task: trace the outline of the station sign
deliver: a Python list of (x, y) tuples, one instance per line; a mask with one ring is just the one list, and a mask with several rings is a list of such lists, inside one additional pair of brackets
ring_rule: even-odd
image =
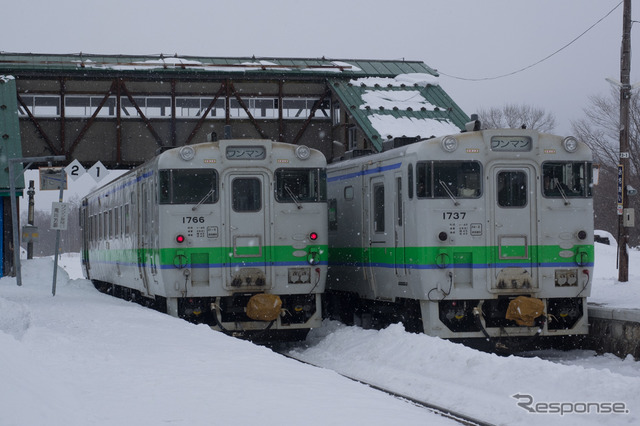
[(624, 185), (624, 166), (621, 164), (619, 164), (618, 167), (617, 191), (617, 214), (622, 216), (623, 212), (623, 205), (624, 189), (623, 191)]
[(73, 204), (72, 203), (58, 202), (52, 202), (51, 220), (50, 227), (54, 230), (67, 230), (68, 226), (68, 221), (69, 213), (72, 208)]

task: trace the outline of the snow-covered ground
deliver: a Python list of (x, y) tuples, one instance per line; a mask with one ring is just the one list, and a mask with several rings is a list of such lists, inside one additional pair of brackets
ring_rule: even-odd
[[(343, 378), (330, 369), (492, 422), (505, 425), (594, 424), (640, 424), (640, 365), (631, 358), (624, 359), (582, 351), (549, 355), (560, 358), (554, 362), (537, 358), (505, 357), (484, 353), (440, 339), (405, 333), (399, 324), (374, 332), (327, 321), (322, 328), (311, 332), (304, 348), (291, 351), (298, 357), (328, 367), (323, 370), (282, 357), (268, 349), (218, 333), (100, 293), (81, 277), (78, 254), (61, 256), (56, 295), (51, 294), (53, 260), (46, 258), (23, 261), (23, 287), (16, 286), (15, 278), (0, 278), (0, 425), (181, 425), (271, 425), (294, 424), (321, 425), (397, 425), (454, 424), (451, 420)], [(592, 302), (610, 306), (636, 308), (640, 299), (640, 252), (630, 251), (630, 282), (618, 284), (615, 266), (616, 248), (597, 244)]]

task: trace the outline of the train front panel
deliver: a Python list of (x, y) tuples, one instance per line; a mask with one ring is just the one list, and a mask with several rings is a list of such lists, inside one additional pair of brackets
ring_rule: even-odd
[[(408, 320), (419, 317), (421, 324), (411, 327), (444, 338), (531, 336), (539, 332), (545, 335), (583, 334), (587, 331), (586, 298), (589, 294), (593, 263), (593, 209), (591, 195), (591, 154), (587, 147), (572, 140), (525, 130), (502, 130), (468, 133), (424, 141), (378, 154), (329, 166), (329, 204), (335, 203), (337, 220), (331, 233), (330, 277), (328, 286), (333, 294), (357, 295), (358, 308), (351, 303), (342, 304), (362, 312), (369, 308), (380, 315)], [(523, 310), (531, 301), (537, 301), (532, 311), (536, 319), (508, 317), (508, 309)], [(359, 194), (359, 199), (348, 200), (345, 194)], [(355, 230), (349, 226), (357, 221), (362, 225)]]
[[(216, 328), (239, 334), (258, 332), (268, 327), (271, 333), (278, 330), (304, 331), (321, 324), (321, 295), (324, 291), (327, 263), (326, 201), (325, 160), (321, 153), (309, 149), (309, 157), (301, 159), (296, 155), (295, 146), (261, 141), (236, 141), (195, 146), (193, 154), (177, 151), (160, 159), (159, 166), (161, 228), (161, 263), (165, 271), (168, 304), (173, 303), (178, 316), (185, 317), (193, 321), (210, 323)], [(278, 314), (265, 321), (260, 314), (252, 315), (249, 304), (256, 300), (256, 295), (267, 304), (273, 303)]]

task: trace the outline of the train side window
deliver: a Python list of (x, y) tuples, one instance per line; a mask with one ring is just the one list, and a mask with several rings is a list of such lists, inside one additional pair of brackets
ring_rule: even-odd
[(106, 212), (105, 210), (105, 239), (110, 239), (112, 235), (112, 219), (111, 221), (112, 212), (111, 210), (107, 210)]
[(122, 204), (119, 208), (120, 224), (120, 233), (123, 238), (124, 236), (124, 220), (123, 211), (123, 207)]
[(332, 231), (336, 231), (338, 228), (337, 204), (337, 199), (329, 199), (328, 202), (328, 214), (329, 230)]
[(527, 196), (528, 192), (527, 183), (527, 176), (525, 172), (521, 171), (503, 171), (497, 174), (497, 195), (498, 205), (501, 207), (524, 207), (527, 203)]
[(98, 213), (98, 240), (101, 241), (102, 239), (102, 230), (104, 226), (104, 216), (102, 216), (102, 213)]
[(129, 204), (126, 204), (124, 210), (124, 215), (125, 231), (125, 235), (129, 236), (130, 232), (130, 211)]
[(237, 178), (232, 181), (232, 207), (235, 212), (256, 212), (261, 210), (261, 189), (262, 191), (260, 180), (256, 178)]
[(114, 238), (119, 238), (119, 228), (120, 224), (118, 214), (118, 207), (115, 207), (113, 211), (114, 219)]
[(407, 176), (408, 188), (408, 197), (409, 199), (413, 199), (413, 189), (414, 182), (413, 169), (413, 165), (409, 163), (408, 168)]
[(374, 208), (374, 232), (379, 233), (385, 232), (385, 211), (384, 184), (376, 184), (373, 189), (374, 199), (373, 198)]
[(353, 200), (354, 196), (354, 190), (353, 186), (348, 186), (344, 188), (344, 196), (345, 200)]

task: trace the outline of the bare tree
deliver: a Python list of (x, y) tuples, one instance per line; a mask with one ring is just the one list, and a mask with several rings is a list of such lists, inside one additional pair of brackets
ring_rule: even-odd
[[(619, 160), (620, 122), (620, 95), (618, 89), (612, 88), (608, 95), (594, 95), (589, 98), (589, 105), (583, 109), (585, 117), (572, 122), (573, 133), (579, 139), (589, 145), (594, 154), (594, 161), (600, 165), (600, 182), (594, 189), (594, 200), (595, 222), (596, 229), (608, 230), (612, 235), (617, 235), (618, 220), (616, 211), (617, 201), (617, 167)], [(630, 123), (629, 136), (630, 158), (629, 184), (640, 189), (640, 179), (638, 175), (640, 168), (640, 99), (633, 93), (630, 102)], [(629, 234), (629, 244), (636, 247), (640, 242), (640, 234), (636, 228), (631, 228)], [(637, 210), (640, 201), (637, 196), (629, 198), (629, 206)]]
[(480, 109), (478, 115), (484, 129), (500, 128), (520, 128), (524, 127), (546, 133), (553, 131), (556, 125), (556, 121), (554, 115), (547, 112), (543, 109), (524, 104), (519, 105), (513, 104), (507, 104), (501, 108), (495, 107), (487, 109)]
[[(571, 122), (575, 136), (589, 145), (594, 152), (595, 158), (604, 165), (616, 167), (619, 157), (620, 125), (620, 102), (618, 89), (612, 88), (609, 95), (590, 96), (590, 106), (583, 109), (586, 118)], [(640, 114), (640, 98), (633, 93), (630, 102), (630, 122), (629, 137), (631, 174), (637, 175), (640, 170)]]

